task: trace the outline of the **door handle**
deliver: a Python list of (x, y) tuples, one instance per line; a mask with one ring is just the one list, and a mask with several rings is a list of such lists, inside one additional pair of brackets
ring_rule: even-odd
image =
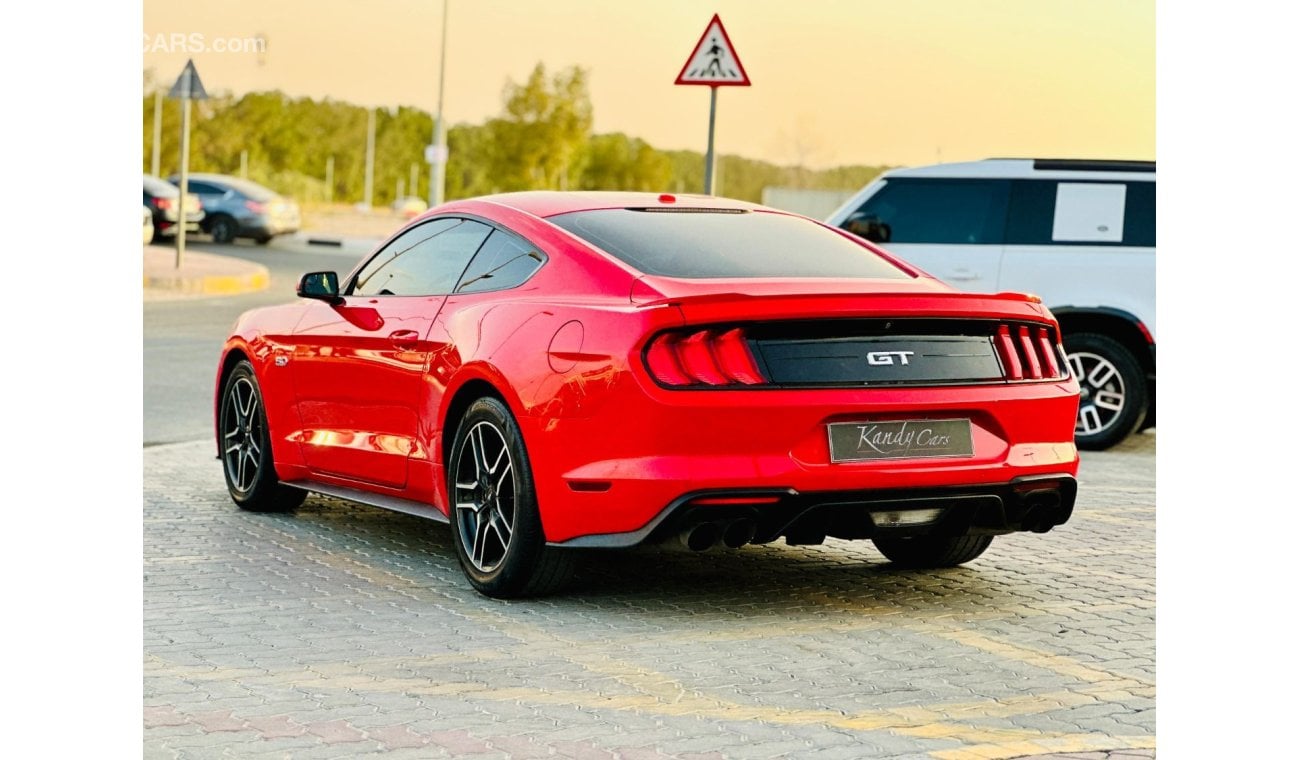
[(415, 348), (418, 344), (419, 338), (419, 334), (413, 330), (398, 330), (390, 333), (389, 338), (392, 344), (396, 347), (403, 350)]
[(975, 271), (965, 268), (961, 268), (953, 270), (948, 279), (955, 281), (963, 282), (972, 281), (980, 279), (980, 275)]

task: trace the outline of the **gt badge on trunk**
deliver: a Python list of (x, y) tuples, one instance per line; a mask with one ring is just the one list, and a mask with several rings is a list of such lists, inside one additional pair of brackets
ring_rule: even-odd
[(866, 422), (832, 423), (827, 426), (831, 459), (833, 463), (887, 459), (949, 457), (973, 457), (973, 445), (969, 419), (945, 419), (936, 420), (874, 421)]

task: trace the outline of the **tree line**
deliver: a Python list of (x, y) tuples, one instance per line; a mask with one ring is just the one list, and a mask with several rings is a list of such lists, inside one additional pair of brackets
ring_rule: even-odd
[[(703, 155), (696, 151), (660, 151), (641, 139), (620, 133), (592, 134), (593, 114), (586, 71), (576, 66), (550, 75), (540, 62), (524, 83), (508, 82), (504, 90), (502, 114), (481, 124), (459, 124), (449, 127), (446, 196), (449, 200), (499, 192), (544, 189), (700, 192), (703, 185)], [(363, 198), (368, 108), (330, 99), (294, 98), (276, 90), (217, 96), (193, 104), (190, 165), (192, 171), (239, 174), (243, 151), (247, 151), (248, 177), (304, 202), (360, 202)], [(422, 157), (433, 132), (432, 115), (422, 110), (405, 106), (377, 110), (373, 202), (382, 206), (394, 201), (399, 183), (409, 184), (413, 166), (417, 187), (403, 187), (407, 194), (428, 198), (428, 166)], [(766, 186), (857, 190), (886, 168), (881, 166), (844, 166), (823, 170), (783, 166), (733, 155), (719, 155), (717, 194), (757, 202)], [(180, 108), (178, 101), (163, 99), (160, 175), (167, 177), (179, 168)], [(150, 171), (156, 84), (147, 71), (143, 112), (143, 172)], [(332, 188), (326, 186), (326, 163), (333, 158)]]

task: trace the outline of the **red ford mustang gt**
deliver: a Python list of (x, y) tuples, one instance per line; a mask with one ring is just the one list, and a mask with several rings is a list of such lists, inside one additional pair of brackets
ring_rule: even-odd
[(557, 589), (571, 570), (574, 548), (624, 547), (673, 539), (695, 550), (775, 541), (817, 545), (827, 537), (870, 538), (889, 560), (910, 566), (949, 566), (977, 558), (1000, 533), (1047, 530), (1068, 520), (1075, 500), (1078, 457), (1073, 441), (1079, 387), (1064, 362), (1054, 317), (1033, 296), (962, 294), (859, 239), (800, 216), (715, 197), (536, 191), (448, 203), (411, 222), (341, 280), (333, 271), (304, 275), (294, 304), (249, 311), (239, 319), (224, 347), (216, 387), (216, 440), (231, 498), (244, 509), (292, 510), (311, 490), (449, 523), (461, 565), (477, 590), (501, 598)]

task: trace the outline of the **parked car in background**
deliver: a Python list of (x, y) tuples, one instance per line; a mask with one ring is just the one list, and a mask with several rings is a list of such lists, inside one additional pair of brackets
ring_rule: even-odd
[(318, 271), (301, 277), (298, 303), (255, 309), (240, 316), (225, 344), (216, 379), (214, 441), (232, 501), (248, 511), (293, 510), (310, 490), (447, 523), (461, 566), (473, 587), (490, 596), (510, 597), (554, 591), (572, 568), (574, 550), (678, 541), (694, 551), (777, 541), (813, 546), (828, 538), (871, 539), (885, 556), (903, 566), (949, 567), (976, 559), (999, 534), (1047, 531), (1069, 520), (1075, 500), (1078, 454), (1071, 442), (1079, 387), (1064, 365), (1056, 322), (1039, 301), (1019, 294), (966, 295), (861, 241), (811, 219), (723, 198), (625, 193), (532, 192), (450, 202), (408, 224), (345, 275)]
[(153, 211), (147, 206), (143, 206), (143, 243), (148, 244), (152, 242), (154, 234), (153, 217)]
[(395, 200), (392, 205), (392, 209), (407, 219), (411, 219), (426, 211), (428, 207), (427, 202), (421, 198), (413, 196), (405, 196)]
[(885, 173), (838, 209), (827, 221), (870, 240), (960, 289), (985, 292), (1014, 291), (1038, 294), (1059, 320), (1071, 369), (1082, 386), (1075, 441), (1083, 448), (1100, 449), (1116, 444), (1141, 427), (1155, 425), (1155, 247), (1156, 167), (1154, 162), (1057, 159), (994, 159), (901, 169)]
[[(178, 188), (166, 181), (150, 175), (143, 175), (143, 203), (152, 213), (152, 241), (157, 242), (174, 236), (180, 216), (180, 193)], [(198, 232), (205, 215), (204, 209), (198, 196), (189, 192), (184, 203), (187, 232)]]
[[(301, 224), (299, 207), (293, 200), (286, 198), (259, 184), (233, 176), (198, 173), (188, 176), (188, 190), (198, 195), (206, 212), (202, 225), (203, 231), (211, 234), (217, 243), (230, 243), (239, 237), (250, 238), (259, 244), (265, 244), (278, 235), (296, 232)], [(174, 175), (169, 178), (173, 184), (179, 183), (179, 176)]]

